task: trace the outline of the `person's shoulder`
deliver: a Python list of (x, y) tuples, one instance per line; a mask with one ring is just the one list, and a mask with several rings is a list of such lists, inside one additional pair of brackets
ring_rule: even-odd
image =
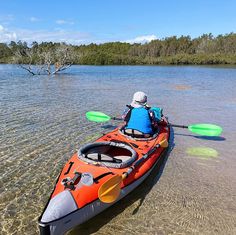
[(151, 106), (147, 105), (145, 107), (148, 111), (149, 109), (149, 113), (151, 110)]

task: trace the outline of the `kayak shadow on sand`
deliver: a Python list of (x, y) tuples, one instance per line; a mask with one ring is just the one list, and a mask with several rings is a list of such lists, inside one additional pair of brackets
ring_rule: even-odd
[(153, 187), (159, 180), (164, 170), (165, 166), (170, 154), (174, 147), (174, 135), (172, 127), (169, 142), (169, 147), (163, 153), (159, 161), (150, 174), (139, 186), (126, 196), (103, 212), (94, 217), (88, 221), (74, 228), (68, 235), (74, 235), (79, 234), (88, 235), (96, 232), (115, 217), (124, 211), (128, 207), (135, 203), (135, 202), (139, 200), (138, 206), (134, 209), (132, 213), (133, 215), (137, 213), (142, 205), (145, 199), (149, 192)]

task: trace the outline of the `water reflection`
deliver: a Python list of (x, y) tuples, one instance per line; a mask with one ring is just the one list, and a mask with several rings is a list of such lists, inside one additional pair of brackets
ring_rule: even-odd
[(176, 90), (180, 90), (178, 91), (185, 90), (189, 90), (193, 88), (189, 85), (178, 84), (180, 85), (175, 85), (174, 88)]
[(188, 148), (186, 151), (187, 154), (191, 156), (197, 157), (199, 158), (208, 160), (212, 158), (216, 158), (218, 157), (218, 153), (215, 149), (204, 147), (191, 147), (193, 148)]

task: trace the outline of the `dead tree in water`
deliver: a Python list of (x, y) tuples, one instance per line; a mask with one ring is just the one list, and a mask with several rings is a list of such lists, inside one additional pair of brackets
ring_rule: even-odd
[(15, 63), (21, 68), (27, 71), (33, 75), (40, 74), (40, 73), (36, 71), (36, 69), (32, 67), (33, 58), (33, 54), (31, 50), (27, 48), (20, 50), (15, 51), (13, 59), (13, 63)]
[(64, 70), (68, 69), (73, 63), (73, 61), (75, 57), (75, 53), (71, 47), (64, 44), (60, 44), (53, 48), (48, 48), (44, 49), (40, 48), (25, 48), (18, 50), (14, 53), (15, 55), (13, 58), (13, 62), (17, 64), (21, 68), (27, 71), (33, 75), (47, 74), (50, 75), (55, 74)]

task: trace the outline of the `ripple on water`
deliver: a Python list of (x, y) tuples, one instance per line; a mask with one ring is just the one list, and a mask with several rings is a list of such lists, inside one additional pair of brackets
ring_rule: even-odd
[(184, 85), (180, 84), (178, 85), (174, 85), (174, 89), (177, 90), (189, 90), (193, 88), (189, 85)]

